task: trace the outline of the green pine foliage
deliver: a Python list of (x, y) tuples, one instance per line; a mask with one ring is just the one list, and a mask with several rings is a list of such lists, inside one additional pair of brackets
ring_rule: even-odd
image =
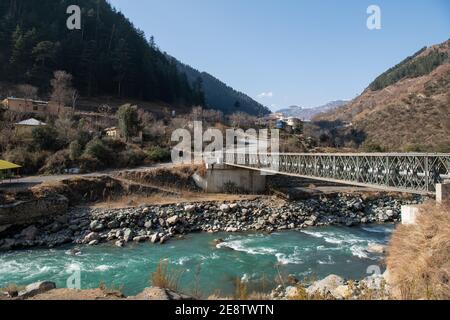
[[(204, 95), (199, 98), (203, 98), (206, 106), (211, 109), (221, 110), (225, 114), (232, 114), (238, 112), (243, 112), (255, 116), (262, 116), (270, 113), (270, 110), (245, 94), (235, 90), (211, 75), (205, 72), (201, 72), (187, 65), (180, 62), (173, 58), (171, 58), (177, 65), (179, 70), (184, 74), (197, 92), (199, 88), (203, 88)], [(197, 87), (200, 82), (201, 86)]]
[(449, 58), (447, 53), (434, 50), (427, 55), (418, 57), (422, 53), (428, 48), (425, 47), (412, 56), (407, 58), (399, 64), (390, 69), (378, 77), (369, 87), (370, 89), (375, 91), (383, 89), (390, 85), (394, 84), (399, 81), (406, 78), (414, 78), (429, 74), (431, 72), (446, 61)]
[[(121, 13), (117, 11), (105, 0), (1, 0), (0, 5), (0, 81), (19, 84), (28, 83), (39, 87), (42, 95), (48, 93), (50, 80), (55, 70), (63, 70), (73, 75), (75, 87), (85, 96), (106, 95), (113, 95), (124, 98), (133, 98), (151, 101), (159, 100), (180, 105), (190, 106), (204, 104), (199, 83), (196, 88), (192, 88), (185, 75), (180, 74), (175, 63), (156, 47), (153, 38), (147, 39), (143, 32), (139, 30)], [(66, 21), (69, 16), (66, 12), (68, 5), (79, 5), (82, 11), (82, 30), (69, 30), (66, 26)]]

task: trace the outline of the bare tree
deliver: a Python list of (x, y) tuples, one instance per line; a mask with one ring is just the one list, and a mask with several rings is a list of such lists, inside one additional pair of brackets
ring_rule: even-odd
[(18, 92), (23, 98), (32, 100), (37, 98), (38, 88), (28, 84), (17, 85), (17, 90)]
[(229, 116), (229, 121), (232, 126), (235, 127), (243, 128), (244, 129), (249, 128), (255, 126), (257, 119), (257, 118), (246, 113), (242, 112), (237, 112)]
[(52, 91), (51, 98), (54, 101), (61, 107), (69, 104), (73, 102), (72, 97), (74, 89), (72, 87), (72, 75), (64, 71), (54, 71), (54, 79), (51, 80)]
[(192, 108), (191, 116), (191, 120), (194, 121), (203, 121), (203, 108), (201, 106), (197, 106)]
[(79, 94), (77, 90), (75, 89), (73, 89), (71, 93), (71, 97), (72, 107), (73, 111), (75, 111), (78, 99), (79, 99)]
[(210, 110), (204, 110), (203, 113), (203, 117), (205, 121), (209, 123), (215, 125), (213, 124), (219, 123), (223, 121), (223, 114), (222, 112), (217, 110), (213, 110), (209, 109)]

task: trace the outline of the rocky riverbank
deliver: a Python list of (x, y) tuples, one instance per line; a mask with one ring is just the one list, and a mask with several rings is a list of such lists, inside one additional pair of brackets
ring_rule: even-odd
[[(262, 299), (267, 300), (373, 300), (392, 299), (391, 289), (387, 282), (388, 278), (388, 272), (383, 275), (376, 275), (370, 276), (360, 281), (346, 280), (336, 275), (331, 275), (321, 280), (315, 281), (307, 285), (299, 283), (297, 279), (289, 277), (290, 284), (286, 286), (280, 285), (269, 293), (248, 292), (248, 296), (240, 298), (252, 300)], [(23, 300), (122, 300), (195, 300), (192, 296), (187, 295), (167, 289), (152, 287), (146, 288), (140, 293), (134, 296), (126, 297), (120, 290), (110, 289), (103, 286), (96, 289), (78, 290), (65, 289), (63, 288), (57, 289), (56, 284), (50, 281), (44, 281), (30, 284), (21, 288), (11, 286), (6, 288), (0, 289), (0, 300), (6, 299)], [(228, 297), (211, 296), (207, 299), (221, 300), (234, 298)]]
[(384, 274), (376, 274), (367, 277), (361, 280), (348, 280), (336, 275), (331, 275), (321, 280), (315, 281), (308, 285), (295, 283), (295, 279), (290, 286), (284, 287), (280, 285), (271, 292), (270, 299), (277, 300), (366, 300), (381, 300), (392, 299), (391, 287), (388, 283), (389, 279), (389, 274), (387, 270)]
[(368, 199), (360, 195), (346, 195), (342, 194), (337, 196), (288, 202), (269, 197), (230, 203), (216, 202), (164, 205), (145, 205), (133, 208), (115, 209), (71, 208), (66, 214), (13, 230), (4, 231), (0, 240), (0, 250), (21, 249), (35, 247), (53, 247), (69, 243), (76, 244), (96, 245), (105, 242), (110, 242), (122, 248), (129, 242), (141, 242), (164, 243), (170, 239), (192, 232), (245, 232), (250, 231), (269, 232), (300, 229), (316, 226), (339, 225), (351, 226), (363, 224), (399, 222), (401, 205), (419, 203), (424, 200), (420, 197), (402, 199), (386, 195), (382, 195)]

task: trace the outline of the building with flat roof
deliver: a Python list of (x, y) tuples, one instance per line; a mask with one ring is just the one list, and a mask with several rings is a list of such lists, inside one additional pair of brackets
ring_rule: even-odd
[(70, 111), (71, 107), (61, 106), (57, 103), (52, 101), (48, 102), (44, 101), (30, 99), (11, 97), (9, 97), (2, 101), (3, 106), (8, 110), (13, 112), (24, 113), (31, 113), (43, 115), (57, 115), (64, 111)]

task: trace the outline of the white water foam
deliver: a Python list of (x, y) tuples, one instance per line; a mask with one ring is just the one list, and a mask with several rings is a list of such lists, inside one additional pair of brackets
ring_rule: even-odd
[(289, 255), (282, 253), (278, 253), (274, 255), (276, 256), (278, 262), (283, 265), (294, 264), (303, 264), (304, 262), (295, 254)]
[(350, 247), (350, 250), (353, 256), (355, 256), (361, 259), (369, 259), (369, 257), (367, 251), (366, 252), (365, 247), (355, 245)]
[(104, 265), (99, 265), (101, 266), (97, 266), (95, 269), (95, 270), (102, 271), (106, 271), (114, 268), (112, 267), (114, 266)]
[(249, 247), (247, 243), (252, 242), (251, 239), (246, 239), (244, 240), (235, 240), (221, 243), (216, 246), (218, 248), (228, 248), (232, 249), (236, 251), (243, 252), (254, 255), (269, 255), (277, 253), (278, 252), (274, 249), (265, 247)]
[(323, 265), (334, 265), (335, 263), (332, 258), (330, 254), (327, 259), (328, 260), (318, 260), (317, 263)]
[(375, 233), (391, 234), (393, 230), (387, 227), (379, 226), (374, 226), (372, 227), (362, 227), (363, 230), (368, 232)]

